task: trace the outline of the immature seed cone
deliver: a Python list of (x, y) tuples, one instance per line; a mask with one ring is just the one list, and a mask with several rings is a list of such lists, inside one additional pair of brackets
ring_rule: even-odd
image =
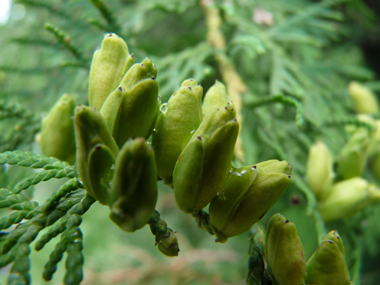
[(174, 232), (169, 228), (168, 229), (168, 235), (162, 238), (157, 245), (160, 252), (167, 256), (171, 257), (178, 256), (179, 248), (178, 241), (176, 236)]
[(317, 205), (324, 221), (329, 221), (348, 217), (354, 214), (370, 204), (380, 200), (380, 190), (374, 185), (370, 184), (365, 180), (359, 177), (344, 180), (333, 185), (329, 192), (328, 196)]
[(211, 113), (213, 113), (216, 109), (224, 107), (227, 103), (228, 102), (230, 101), (227, 94), (225, 85), (222, 83), (216, 80), (215, 84), (211, 87), (208, 90), (205, 95), (202, 106), (202, 111), (205, 116), (206, 116)]
[(212, 201), (209, 208), (210, 222), (217, 237), (217, 241), (224, 242), (230, 237), (240, 234), (248, 230), (257, 222), (262, 218), (284, 192), (290, 183), (291, 167), (286, 161), (270, 160), (251, 166), (247, 166), (237, 169), (233, 168), (218, 195)]
[(73, 97), (68, 94), (64, 94), (49, 112), (47, 116), (43, 119), (41, 133), (41, 149), (43, 154), (50, 157), (55, 157), (61, 160), (66, 161), (72, 164), (75, 162), (75, 155), (76, 151), (75, 147), (74, 126), (72, 118), (74, 112), (75, 104)]
[(332, 168), (333, 164), (333, 160), (332, 156), (324, 143), (320, 142), (317, 142), (310, 148), (308, 158), (306, 172), (306, 180), (308, 185), (313, 192), (316, 196), (318, 200), (322, 200), (328, 191), (332, 184), (333, 180), (333, 172)]
[(375, 114), (379, 112), (379, 105), (375, 94), (372, 93), (369, 89), (357, 82), (351, 82), (349, 85), (349, 91), (350, 95), (354, 102), (354, 105), (356, 113), (363, 114), (361, 113), (368, 114)]
[(196, 212), (204, 207), (217, 195), (225, 181), (231, 168), (231, 161), (234, 147), (238, 134), (239, 126), (235, 118), (236, 113), (232, 105), (228, 103), (225, 107), (217, 109), (215, 112), (205, 117), (201, 124), (188, 143), (178, 158), (173, 173), (173, 183), (176, 201), (179, 208), (186, 213)]
[(307, 271), (306, 282), (307, 284), (330, 285), (350, 285), (351, 284), (349, 273), (346, 265), (343, 242), (336, 230), (328, 233), (321, 244), (307, 262)]
[[(273, 215), (269, 222), (267, 229), (265, 247), (265, 256), (270, 272), (278, 285), (303, 285), (303, 280), (306, 274), (306, 264), (303, 246), (297, 232), (295, 225), (290, 221), (285, 219), (281, 214), (278, 213)], [(319, 285), (319, 283), (314, 283)]]
[(158, 175), (167, 181), (171, 180), (175, 164), (179, 156), (194, 132), (199, 126), (202, 120), (202, 107), (201, 103), (203, 89), (194, 79), (188, 79), (183, 82), (181, 86), (171, 97), (167, 103), (161, 106), (161, 111), (158, 117), (152, 137), (152, 145), (155, 151)]
[(347, 179), (355, 177), (360, 176), (366, 164), (368, 153), (368, 149), (370, 141), (370, 138), (367, 130), (363, 129), (358, 129), (351, 137), (346, 144), (342, 149), (339, 155), (337, 162), (337, 172), (339, 176), (343, 179)]
[(158, 95), (159, 86), (156, 80), (157, 74), (157, 69), (149, 59), (145, 58), (142, 63), (137, 63), (132, 66), (125, 75), (120, 83), (119, 87), (114, 90), (107, 98), (100, 111), (102, 115), (106, 120), (108, 125), (112, 131), (113, 135), (120, 148), (130, 138), (141, 137), (148, 138), (152, 132), (160, 103)]
[(143, 227), (150, 219), (153, 214), (157, 199), (157, 174), (153, 150), (147, 143), (145, 139), (140, 137), (132, 140), (128, 140), (121, 149), (116, 159), (114, 175), (112, 181), (111, 198), (109, 203), (111, 211), (110, 218), (123, 230), (127, 232), (132, 232)]
[(112, 33), (109, 33), (104, 36), (100, 49), (96, 50), (93, 56), (90, 70), (89, 83), (89, 105), (99, 111), (107, 97), (113, 90), (117, 88), (123, 76), (129, 68), (134, 62), (133, 57), (129, 52), (127, 45), (123, 39)]
[(118, 153), (119, 149), (108, 128), (105, 121), (101, 115), (92, 108), (87, 106), (78, 106), (75, 111), (75, 116), (74, 120), (75, 126), (75, 134), (77, 150), (77, 166), (80, 178), (88, 193), (102, 204), (107, 204), (109, 193), (109, 182), (111, 181), (113, 173), (112, 166)]

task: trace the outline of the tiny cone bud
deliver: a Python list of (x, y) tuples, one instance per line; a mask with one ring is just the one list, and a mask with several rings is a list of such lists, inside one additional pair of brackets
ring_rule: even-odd
[(160, 252), (167, 256), (171, 257), (178, 256), (179, 248), (178, 241), (176, 236), (173, 231), (169, 228), (168, 229), (168, 235), (162, 238), (157, 245)]

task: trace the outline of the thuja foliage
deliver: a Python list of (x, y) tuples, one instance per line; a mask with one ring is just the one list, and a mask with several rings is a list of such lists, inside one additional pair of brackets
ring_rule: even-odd
[[(223, 1), (121, 1), (79, 0), (67, 1), (19, 0), (13, 2), (10, 21), (0, 28), (0, 104), (1, 152), (0, 227), (1, 267), (8, 266), (8, 284), (33, 284), (30, 272), (33, 262), (32, 252), (54, 245), (44, 259), (43, 278), (51, 281), (61, 260), (65, 260), (64, 284), (79, 284), (88, 277), (83, 275), (84, 255), (86, 251), (86, 221), (104, 226), (103, 237), (126, 232), (122, 239), (138, 236), (144, 243), (134, 241), (147, 256), (162, 252), (162, 270), (173, 283), (193, 282), (209, 284), (213, 278), (222, 282), (259, 284), (378, 284), (380, 277), (375, 265), (380, 255), (378, 216), (380, 209), (376, 202), (379, 198), (378, 105), (374, 92), (380, 88), (371, 58), (366, 65), (365, 54), (359, 45), (375, 38), (378, 19), (363, 0)], [(131, 260), (134, 250), (127, 250), (125, 256), (117, 258), (119, 268), (143, 268), (137, 280), (123, 275), (120, 282), (148, 282), (160, 278), (152, 262)], [(42, 189), (36, 187), (54, 178), (63, 180), (42, 202), (33, 200)], [(176, 256), (186, 269), (177, 271), (169, 266), (168, 256)], [(108, 254), (111, 261), (116, 258), (101, 240), (92, 250)], [(200, 257), (193, 263), (180, 258), (192, 252)], [(119, 42), (106, 53), (106, 40)], [(196, 247), (209, 249), (208, 255), (197, 252)], [(24, 19), (17, 20), (17, 14), (25, 8)], [(208, 241), (227, 242), (217, 247)], [(102, 277), (89, 281), (101, 283)], [(61, 135), (53, 134), (62, 127)]]

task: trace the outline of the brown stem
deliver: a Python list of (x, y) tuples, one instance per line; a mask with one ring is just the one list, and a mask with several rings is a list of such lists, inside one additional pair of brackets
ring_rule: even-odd
[(215, 57), (216, 62), (223, 81), (226, 85), (228, 94), (236, 108), (236, 118), (240, 125), (239, 135), (235, 145), (234, 156), (243, 163), (244, 161), (244, 152), (241, 137), (241, 127), (243, 123), (243, 119), (241, 114), (242, 104), (241, 95), (247, 91), (247, 87), (237, 73), (233, 64), (228, 58), (224, 51), (226, 44), (224, 36), (221, 31), (222, 20), (220, 16), (220, 12), (218, 9), (211, 6), (213, 0), (202, 0), (201, 5), (204, 11), (206, 19), (206, 24), (208, 28), (207, 39), (210, 44), (217, 50)]

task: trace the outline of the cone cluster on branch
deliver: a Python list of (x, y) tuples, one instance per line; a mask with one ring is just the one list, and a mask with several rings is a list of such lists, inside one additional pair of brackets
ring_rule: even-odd
[[(65, 139), (76, 145), (76, 164), (80, 179), (88, 193), (102, 204), (110, 206), (110, 217), (123, 231), (132, 232), (141, 228), (148, 223), (152, 224), (152, 218), (157, 200), (157, 176), (173, 187), (175, 199), (179, 208), (186, 213), (195, 213), (210, 204), (210, 225), (219, 242), (225, 242), (228, 238), (244, 232), (261, 219), (289, 186), (291, 175), (291, 166), (285, 161), (271, 160), (235, 169), (232, 165), (233, 153), (239, 130), (234, 103), (228, 99), (225, 85), (218, 81), (208, 90), (203, 100), (203, 88), (193, 79), (187, 79), (171, 97), (167, 103), (161, 105), (157, 77), (157, 67), (147, 58), (136, 64), (125, 42), (115, 34), (106, 34), (100, 48), (94, 54), (91, 66), (89, 82), (89, 106), (80, 105), (75, 108), (74, 116), (75, 142), (73, 134)], [(161, 252), (173, 257), (173, 249), (178, 253), (177, 239), (172, 229), (167, 229), (158, 243)], [(54, 106), (48, 117), (64, 117), (58, 112), (65, 112), (65, 117), (71, 117), (74, 110), (73, 103), (63, 111)], [(54, 131), (50, 125), (43, 130), (44, 139), (48, 138)], [(68, 136), (69, 129), (62, 135)]]
[(268, 224), (265, 236), (265, 243), (264, 254), (267, 265), (266, 270), (274, 284), (283, 285), (300, 285), (304, 284), (331, 285), (352, 285), (346, 263), (345, 258), (345, 253), (342, 239), (336, 230), (331, 231), (324, 237), (323, 241), (310, 258), (306, 262), (303, 246), (296, 229), (295, 225), (280, 214), (278, 213), (272, 216)]
[(346, 129), (350, 137), (337, 156), (335, 160), (325, 144), (322, 142), (317, 142), (310, 148), (306, 172), (306, 180), (310, 189), (313, 191), (318, 201), (318, 207), (324, 221), (330, 221), (348, 217), (356, 213), (365, 207), (380, 200), (380, 189), (376, 186), (360, 176), (367, 165), (369, 166), (375, 178), (380, 179), (380, 120), (374, 119), (370, 116), (379, 113), (378, 103), (376, 97), (372, 92), (362, 85), (356, 82), (352, 82), (349, 86), (349, 92), (353, 100), (358, 120), (371, 126), (373, 130), (363, 126), (349, 125)]

